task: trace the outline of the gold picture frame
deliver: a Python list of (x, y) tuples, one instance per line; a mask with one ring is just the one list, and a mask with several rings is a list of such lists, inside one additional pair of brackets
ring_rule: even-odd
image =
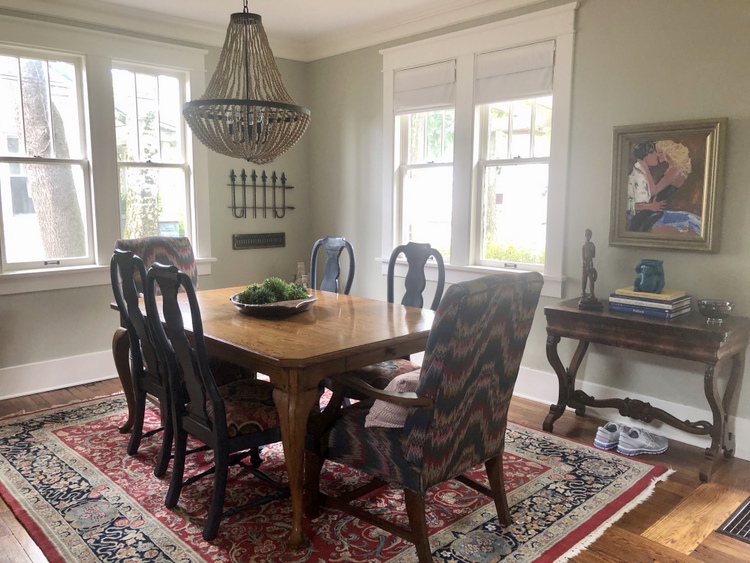
[(723, 143), (727, 126), (727, 118), (623, 126), (615, 127), (613, 137), (613, 167), (610, 226), (610, 245), (716, 252), (718, 244)]

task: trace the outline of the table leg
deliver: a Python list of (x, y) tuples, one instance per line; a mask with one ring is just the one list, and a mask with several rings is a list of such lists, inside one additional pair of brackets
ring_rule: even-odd
[[(307, 539), (302, 528), (302, 523), (304, 504), (303, 480), (304, 476), (304, 455), (305, 439), (308, 418), (312, 408), (318, 399), (318, 392), (317, 388), (296, 392), (286, 391), (278, 388), (274, 390), (274, 399), (280, 418), (282, 439), (290, 489), (292, 506), (292, 525), (287, 549), (294, 550), (303, 548), (307, 543)], [(292, 374), (287, 381), (294, 381)]]
[(707, 364), (704, 376), (704, 391), (713, 415), (713, 422), (710, 429), (711, 443), (710, 447), (706, 449), (704, 462), (700, 472), (700, 479), (707, 483), (710, 479), (714, 464), (721, 450), (727, 458), (734, 454), (734, 435), (728, 431), (728, 405), (732, 400), (741, 368), (739, 353), (731, 358), (731, 368), (726, 390), (722, 398), (719, 393), (716, 378), (721, 362), (714, 364)]
[(128, 417), (126, 421), (118, 430), (122, 433), (126, 433), (130, 431), (134, 422), (134, 405), (135, 401), (133, 387), (132, 376), (130, 368), (130, 343), (129, 336), (126, 329), (122, 327), (118, 327), (113, 335), (112, 346), (113, 356), (115, 365), (125, 396), (128, 409)]
[[(555, 335), (548, 335), (546, 347), (547, 357), (558, 378), (558, 402), (550, 406), (549, 412), (543, 423), (543, 430), (552, 432), (554, 423), (565, 411), (566, 406), (570, 403), (575, 386), (576, 375), (590, 342), (583, 340), (579, 341), (578, 345), (571, 361), (570, 367), (566, 370), (560, 359), (557, 348), (561, 338)], [(576, 405), (576, 414), (583, 415), (585, 411), (585, 405)]]

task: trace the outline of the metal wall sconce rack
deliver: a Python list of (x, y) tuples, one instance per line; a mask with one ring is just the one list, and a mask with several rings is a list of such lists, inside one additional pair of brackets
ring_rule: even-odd
[[(254, 169), (248, 177), (244, 169), (236, 176), (234, 169), (230, 169), (231, 207), (234, 218), (247, 218), (247, 210), (251, 208), (253, 218), (257, 218), (259, 209), (261, 209), (263, 218), (267, 218), (267, 211), (273, 211), (273, 218), (283, 218), (288, 210), (294, 210), (293, 206), (286, 205), (286, 191), (294, 187), (286, 185), (286, 177), (283, 172), (278, 177), (274, 170), (269, 178), (264, 169), (258, 177)], [(252, 203), (248, 204), (248, 188), (251, 192)], [(280, 197), (277, 199), (277, 190), (280, 190)], [(276, 203), (279, 198), (281, 203)]]

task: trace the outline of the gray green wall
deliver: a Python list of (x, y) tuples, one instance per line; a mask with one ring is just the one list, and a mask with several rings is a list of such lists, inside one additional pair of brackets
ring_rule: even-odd
[[(682, 287), (697, 297), (725, 297), (737, 301), (736, 314), (750, 315), (750, 288), (742, 281), (750, 276), (750, 228), (745, 219), (750, 213), (748, 153), (750, 146), (750, 75), (745, 66), (750, 57), (750, 5), (744, 0), (582, 0), (578, 11), (574, 70), (570, 170), (565, 218), (565, 297), (576, 297), (580, 289), (580, 251), (585, 227), (594, 231), (599, 296), (632, 282), (634, 264), (642, 257), (663, 259), (669, 286)], [(271, 275), (290, 277), (298, 260), (307, 262), (312, 241), (324, 235), (344, 235), (354, 244), (357, 254), (357, 274), (353, 290), (355, 294), (384, 299), (385, 287), (378, 258), (381, 254), (382, 108), (381, 48), (404, 42), (399, 41), (305, 64), (280, 60), (284, 81), (295, 101), (312, 109), (313, 121), (299, 145), (264, 169), (285, 172), (294, 188), (288, 198), (297, 208), (282, 219), (233, 219), (229, 209), (228, 169), (251, 168), (243, 162), (209, 154), (213, 256), (212, 274), (200, 280), (202, 288), (251, 283)], [(720, 250), (717, 254), (609, 247), (608, 242), (611, 177), (612, 128), (618, 125), (698, 119), (728, 116)], [(98, 287), (0, 297), (0, 375), (4, 368), (107, 350), (118, 318), (109, 308), (110, 287)], [(592, 345), (578, 376), (587, 383), (623, 389), (705, 410), (701, 365)], [(525, 369), (542, 373), (547, 388), (555, 385), (546, 357), (543, 306), (555, 301), (546, 297), (540, 306), (523, 363)], [(232, 233), (286, 232), (287, 246), (282, 249), (232, 251)], [(750, 420), (750, 384), (740, 388), (739, 417)], [(219, 52), (211, 48), (206, 66), (212, 70)], [(565, 342), (560, 351), (566, 362), (574, 348)], [(551, 0), (540, 7), (565, 4)]]

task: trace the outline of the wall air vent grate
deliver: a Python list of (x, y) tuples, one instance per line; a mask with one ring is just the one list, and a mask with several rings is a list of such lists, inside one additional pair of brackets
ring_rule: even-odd
[(263, 233), (259, 234), (238, 234), (232, 235), (232, 247), (234, 250), (243, 249), (252, 249), (278, 247), (285, 247), (285, 233)]

